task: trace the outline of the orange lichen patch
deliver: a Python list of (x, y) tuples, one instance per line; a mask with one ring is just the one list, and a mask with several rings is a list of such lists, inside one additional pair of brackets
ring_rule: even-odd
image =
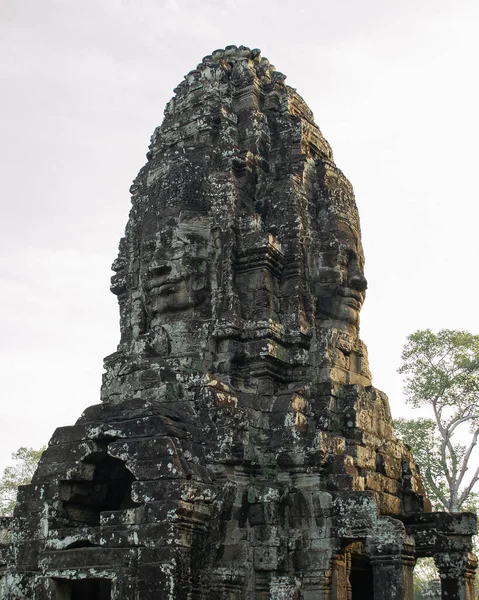
[(306, 399), (302, 396), (298, 394), (293, 394), (291, 401), (291, 406), (294, 411), (304, 413), (307, 405), (307, 403)]
[(207, 384), (215, 398), (215, 403), (219, 406), (224, 406), (237, 407), (238, 401), (237, 397), (233, 394), (231, 389), (226, 383), (222, 382), (218, 379), (208, 374), (206, 376)]
[(221, 392), (215, 390), (214, 393), (216, 404), (220, 406), (226, 406), (237, 407), (238, 399), (233, 395)]
[(307, 407), (307, 403), (306, 399), (302, 396), (296, 393), (291, 396), (291, 407), (294, 412), (295, 410), (295, 425), (296, 429), (301, 430), (307, 430), (308, 426), (307, 418), (304, 413), (305, 413)]
[(307, 419), (303, 413), (297, 412), (295, 418), (295, 425), (296, 429), (301, 430), (307, 430), (308, 426), (308, 424)]

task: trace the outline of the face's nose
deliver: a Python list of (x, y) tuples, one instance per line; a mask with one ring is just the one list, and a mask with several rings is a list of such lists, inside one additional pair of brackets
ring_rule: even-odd
[(349, 278), (349, 286), (355, 290), (360, 292), (364, 292), (367, 288), (367, 281), (363, 274), (356, 270)]

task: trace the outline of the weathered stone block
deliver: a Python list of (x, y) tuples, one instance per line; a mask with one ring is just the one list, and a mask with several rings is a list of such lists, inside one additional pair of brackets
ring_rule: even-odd
[(429, 504), (410, 451), (394, 437), (387, 396), (372, 387), (365, 344), (359, 338), (359, 315), (367, 288), (357, 206), (351, 184), (334, 163), (332, 152), (304, 101), (257, 49), (229, 46), (208, 56), (180, 83), (152, 137), (146, 162), (133, 183), (130, 217), (113, 266), (112, 290), (119, 302), (121, 339), (116, 352), (106, 358), (100, 404), (87, 409), (74, 426), (57, 429), (31, 483), (20, 490), (10, 544), (9, 527), (0, 521), (0, 570), (8, 569), (2, 583), (5, 600), (87, 597), (117, 600), (199, 600), (363, 598), (412, 600), (411, 575), (415, 557), (436, 554), (448, 600), (464, 600), (464, 589), (471, 596), (474, 562), (468, 555), (475, 526), (472, 516), (425, 515)]

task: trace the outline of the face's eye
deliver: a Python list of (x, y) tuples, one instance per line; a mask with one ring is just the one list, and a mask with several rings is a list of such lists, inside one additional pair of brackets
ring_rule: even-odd
[(341, 275), (338, 270), (331, 268), (320, 268), (317, 276), (317, 280), (321, 285), (335, 284), (339, 283), (341, 279)]
[(144, 257), (150, 256), (155, 251), (156, 245), (156, 240), (151, 238), (143, 241), (141, 245), (141, 252)]
[(174, 250), (180, 250), (184, 249), (187, 245), (189, 245), (188, 241), (178, 237), (172, 242), (171, 248)]
[(348, 266), (348, 271), (350, 274), (353, 273), (363, 273), (363, 267), (360, 261), (360, 257), (355, 253), (357, 252), (351, 251), (349, 255)]
[(338, 257), (338, 265), (341, 267), (345, 267), (346, 269), (349, 263), (349, 258), (347, 254), (341, 253), (340, 253)]
[(150, 252), (154, 250), (156, 246), (156, 240), (154, 239), (143, 240), (141, 247), (142, 250), (145, 251)]

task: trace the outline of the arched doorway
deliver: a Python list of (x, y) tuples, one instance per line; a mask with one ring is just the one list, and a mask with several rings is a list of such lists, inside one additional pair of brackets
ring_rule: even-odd
[(351, 600), (374, 600), (373, 575), (371, 563), (366, 555), (362, 553), (350, 553), (350, 567), (349, 580), (351, 592)]
[(93, 477), (91, 481), (72, 481), (64, 482), (64, 485), (69, 487), (69, 499), (64, 502), (64, 515), (69, 522), (71, 526), (80, 525), (98, 525), (100, 521), (100, 513), (104, 511), (113, 511), (131, 508), (138, 506), (131, 498), (131, 487), (135, 477), (126, 467), (124, 462), (106, 454), (95, 466)]
[(107, 579), (81, 579), (79, 580), (55, 580), (54, 596), (54, 600), (111, 600), (111, 581)]

